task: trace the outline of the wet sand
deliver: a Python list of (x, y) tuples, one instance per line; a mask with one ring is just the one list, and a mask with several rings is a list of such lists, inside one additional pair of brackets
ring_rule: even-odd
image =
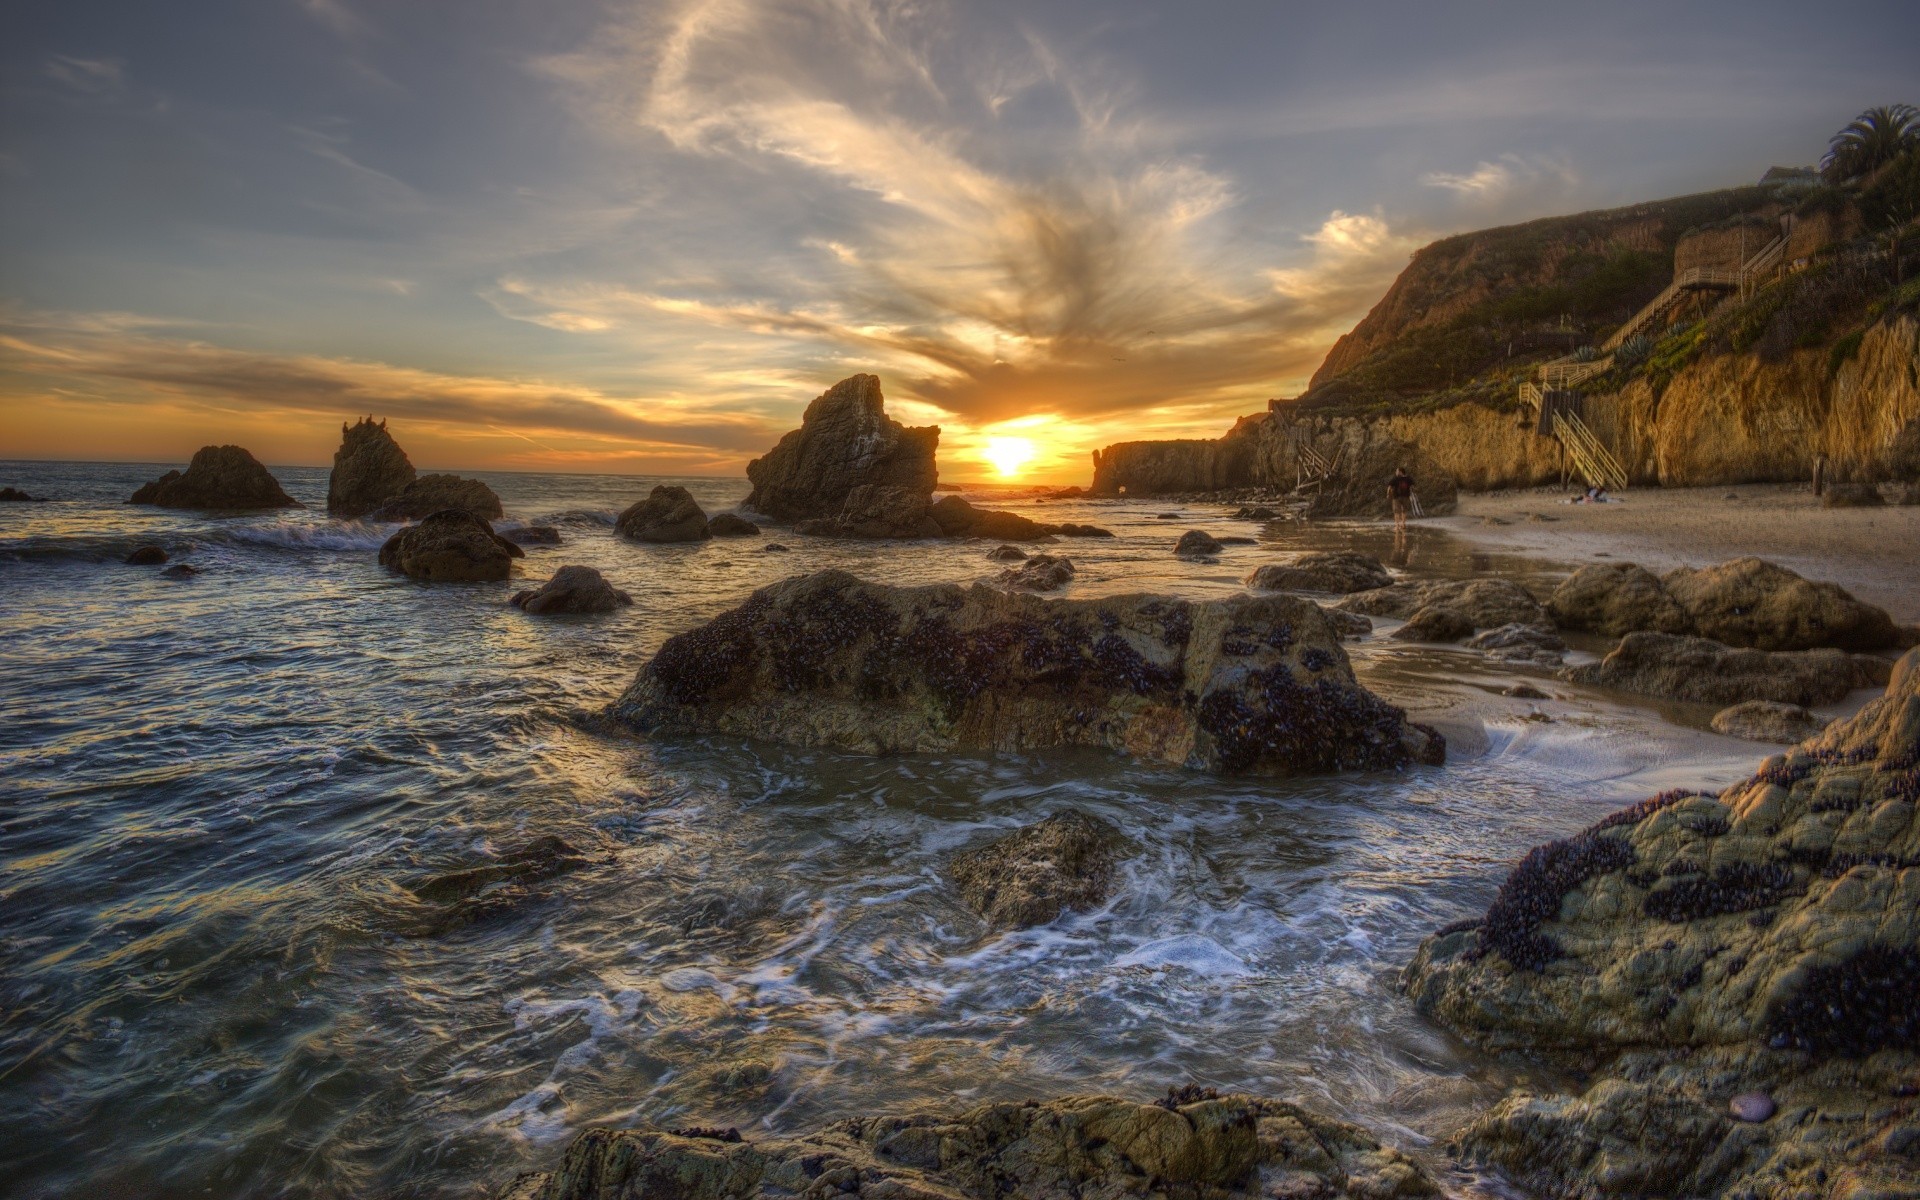
[(1462, 495), (1458, 514), (1423, 522), (1486, 548), (1578, 564), (1612, 561), (1635, 562), (1658, 573), (1679, 566), (1704, 566), (1745, 555), (1757, 555), (1792, 569), (1808, 578), (1836, 582), (1864, 601), (1883, 607), (1899, 622), (1920, 623), (1920, 506), (1823, 510), (1806, 484), (1629, 490), (1615, 503), (1587, 505), (1565, 503), (1569, 493), (1558, 489), (1511, 490)]

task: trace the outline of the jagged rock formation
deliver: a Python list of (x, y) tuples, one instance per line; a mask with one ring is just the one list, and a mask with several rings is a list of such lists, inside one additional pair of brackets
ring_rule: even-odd
[(1393, 581), (1389, 572), (1377, 559), (1353, 551), (1303, 553), (1285, 564), (1270, 564), (1257, 568), (1246, 580), (1247, 586), (1258, 589), (1280, 591), (1304, 591), (1347, 594), (1391, 586)]
[(831, 516), (806, 519), (795, 524), (796, 532), (817, 536), (880, 539), (932, 538), (942, 536), (942, 530), (931, 514), (930, 495), (905, 486), (882, 484), (859, 484), (849, 490), (838, 511)]
[(449, 510), (432, 515), (395, 533), (380, 547), (379, 563), (416, 579), (431, 581), (481, 581), (506, 579), (510, 573), (512, 560), (524, 557), (524, 552), (514, 543), (494, 533), (489, 522), (465, 510)]
[(616, 520), (616, 530), (622, 535), (642, 542), (661, 543), (678, 543), (710, 539), (709, 521), (687, 489), (674, 485), (656, 485), (646, 499), (637, 502), (622, 512)]
[(1350, 1125), (1320, 1117), (1295, 1105), (1189, 1088), (1156, 1105), (1098, 1095), (980, 1105), (958, 1114), (853, 1118), (795, 1138), (744, 1139), (736, 1130), (590, 1130), (575, 1139), (555, 1173), (523, 1176), (501, 1200), (774, 1200), (786, 1197), (865, 1197), (871, 1200), (1148, 1200), (1161, 1197), (1252, 1200), (1309, 1196), (1325, 1200), (1411, 1200), (1442, 1195), (1437, 1182), (1418, 1163)]
[(631, 596), (607, 582), (598, 570), (588, 566), (571, 565), (561, 567), (544, 585), (516, 593), (509, 603), (531, 614), (582, 614), (610, 612), (632, 603)]
[(355, 518), (365, 515), (405, 490), (416, 479), (416, 471), (407, 455), (388, 433), (386, 420), (376, 422), (369, 416), (350, 426), (344, 423), (342, 444), (335, 454), (329, 480), (327, 510), (330, 515), (343, 518)]
[(1616, 636), (1638, 631), (1699, 635), (1730, 646), (1774, 650), (1796, 650), (1829, 647), (1853, 651), (1883, 650), (1909, 644), (1910, 634), (1896, 626), (1885, 611), (1859, 601), (1835, 584), (1809, 581), (1790, 570), (1750, 555), (1703, 569), (1678, 568), (1659, 578), (1632, 563), (1584, 567), (1557, 586), (1546, 606), (1561, 627)]
[(1125, 841), (1119, 830), (1107, 821), (1070, 808), (956, 856), (947, 872), (963, 900), (994, 929), (1018, 929), (1047, 924), (1066, 911), (1089, 911), (1107, 900)]
[(1883, 680), (1884, 660), (1827, 649), (1773, 652), (1731, 647), (1703, 638), (1642, 632), (1629, 634), (1599, 662), (1568, 668), (1560, 673), (1563, 679), (1673, 700), (1728, 705), (1756, 699), (1805, 706), (1838, 702), (1854, 689), (1878, 685)]
[[(1920, 829), (1920, 650), (1899, 662), (1882, 698), (1716, 796), (1672, 791), (1616, 813), (1574, 837), (1533, 850), (1510, 875), (1483, 918), (1443, 930), (1422, 944), (1402, 983), (1420, 1009), (1482, 1048), (1537, 1054), (1588, 1073), (1580, 1096), (1515, 1093), (1457, 1137), (1455, 1147), (1552, 1196), (1920, 1196)], [(1745, 1120), (1728, 1112), (1738, 1095)]]
[(939, 427), (906, 428), (886, 416), (880, 382), (877, 376), (862, 374), (839, 382), (808, 405), (799, 429), (787, 433), (771, 451), (747, 465), (747, 475), (754, 486), (745, 507), (781, 521), (833, 517), (840, 513), (850, 492), (861, 484), (897, 488), (929, 498), (937, 481), (935, 461)]
[(127, 503), (212, 510), (232, 510), (301, 507), (300, 503), (288, 496), (268, 470), (246, 450), (238, 445), (205, 446), (194, 454), (185, 473), (172, 471), (138, 489)]
[(609, 711), (615, 718), (644, 731), (668, 734), (725, 734), (874, 753), (1099, 745), (1146, 760), (1232, 774), (1390, 768), (1444, 757), (1444, 741), (1359, 686), (1324, 614), (1312, 602), (1282, 595), (1199, 602), (1135, 595), (1084, 601), (1051, 601), (983, 586), (886, 587), (829, 570), (764, 587), (739, 608), (668, 640)]
[(489, 486), (480, 481), (447, 474), (419, 475), (398, 493), (364, 515), (370, 520), (385, 521), (418, 520), (436, 512), (457, 509), (491, 521), (504, 515), (502, 503)]

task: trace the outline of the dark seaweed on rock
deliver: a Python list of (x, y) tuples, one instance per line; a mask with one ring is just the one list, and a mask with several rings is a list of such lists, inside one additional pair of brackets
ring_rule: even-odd
[(1798, 1049), (1823, 1057), (1859, 1058), (1889, 1050), (1920, 1050), (1920, 954), (1913, 948), (1871, 943), (1840, 963), (1809, 969), (1801, 986), (1770, 1015), (1769, 1030), (1773, 1047)]
[(1795, 871), (1783, 864), (1751, 864), (1737, 863), (1717, 869), (1708, 878), (1685, 880), (1649, 893), (1642, 904), (1649, 917), (1676, 923), (1770, 907), (1786, 897), (1797, 893)]
[(1634, 862), (1634, 851), (1623, 839), (1590, 831), (1534, 849), (1522, 860), (1502, 886), (1480, 925), (1482, 946), (1524, 970), (1537, 971), (1564, 955), (1559, 945), (1538, 930), (1554, 918), (1564, 897), (1593, 877), (1629, 868)]

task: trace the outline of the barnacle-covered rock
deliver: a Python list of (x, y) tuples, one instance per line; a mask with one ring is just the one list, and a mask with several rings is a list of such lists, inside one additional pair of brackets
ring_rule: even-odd
[(667, 641), (610, 711), (616, 718), (643, 730), (673, 734), (730, 734), (873, 753), (1098, 745), (1148, 760), (1231, 774), (1391, 768), (1444, 757), (1444, 741), (1359, 685), (1324, 613), (1310, 601), (1287, 596), (1241, 597), (1199, 603), (1145, 595), (1054, 601), (980, 585), (882, 586), (829, 570), (758, 590), (743, 606)]
[(1246, 580), (1247, 586), (1262, 590), (1352, 593), (1390, 586), (1393, 578), (1383, 565), (1373, 557), (1352, 551), (1304, 553), (1285, 563), (1269, 564), (1257, 568)]
[(1569, 668), (1560, 673), (1569, 682), (1585, 683), (1672, 700), (1727, 705), (1756, 700), (1805, 706), (1838, 702), (1854, 689), (1873, 686), (1886, 661), (1829, 649), (1775, 652), (1733, 648), (1703, 638), (1643, 632), (1629, 634), (1600, 661)]
[(1059, 556), (1038, 554), (1004, 571), (997, 579), (1002, 586), (1037, 592), (1053, 591), (1065, 587), (1075, 576), (1076, 568), (1070, 559)]
[[(1884, 696), (1718, 795), (1669, 792), (1607, 817), (1582, 833), (1532, 851), (1511, 874), (1483, 918), (1444, 929), (1421, 945), (1402, 982), (1420, 1009), (1484, 1048), (1542, 1055), (1593, 1072), (1582, 1096), (1514, 1095), (1462, 1135), (1458, 1146), (1550, 1194), (1659, 1196), (1920, 1195), (1920, 1159), (1883, 1151), (1914, 1127), (1913, 1090), (1920, 1076), (1920, 650), (1898, 663)], [(1756, 1089), (1776, 1100), (1777, 1115), (1748, 1125), (1727, 1117), (1729, 1099)]]
[(1293, 1104), (1188, 1087), (1155, 1104), (1098, 1095), (986, 1104), (955, 1114), (857, 1117), (793, 1138), (747, 1139), (734, 1129), (590, 1130), (574, 1140), (554, 1173), (523, 1176), (508, 1189), (502, 1200), (772, 1200), (784, 1197), (868, 1197), (874, 1200), (1146, 1200), (1174, 1197), (1238, 1200), (1273, 1197), (1313, 1197), (1319, 1200), (1411, 1200), (1443, 1194), (1428, 1170), (1352, 1125), (1323, 1118)]
[(1065, 911), (1083, 911), (1097, 907), (1109, 897), (1124, 838), (1111, 823), (1071, 808), (957, 855), (948, 872), (963, 901), (996, 929), (1026, 928), (1048, 923)]
[(1723, 709), (1712, 718), (1711, 725), (1714, 731), (1724, 735), (1759, 741), (1793, 744), (1817, 734), (1827, 722), (1813, 715), (1806, 708), (1796, 705), (1757, 700), (1745, 702)]

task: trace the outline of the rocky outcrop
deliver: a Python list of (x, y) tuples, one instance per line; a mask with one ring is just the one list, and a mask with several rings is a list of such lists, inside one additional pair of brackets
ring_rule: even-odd
[(1322, 481), (1310, 500), (1306, 515), (1312, 519), (1385, 519), (1393, 514), (1386, 487), (1399, 469), (1407, 469), (1415, 481), (1414, 499), (1420, 516), (1436, 517), (1448, 515), (1457, 510), (1458, 482), (1418, 446), (1395, 439), (1369, 426), (1352, 426), (1366, 432), (1367, 436), (1348, 437), (1336, 453), (1342, 455), (1334, 475)]
[(127, 503), (211, 510), (233, 510), (301, 507), (300, 503), (288, 496), (268, 470), (244, 448), (234, 445), (204, 447), (194, 454), (186, 471), (171, 471), (138, 489)]
[(573, 1141), (557, 1171), (519, 1178), (501, 1200), (773, 1200), (786, 1197), (865, 1197), (872, 1200), (1128, 1200), (1173, 1196), (1227, 1200), (1312, 1196), (1321, 1200), (1411, 1200), (1442, 1195), (1438, 1184), (1422, 1166), (1351, 1125), (1323, 1118), (1292, 1104), (1186, 1087), (1155, 1104), (1095, 1095), (985, 1104), (957, 1114), (855, 1117), (795, 1138), (746, 1139), (733, 1129), (590, 1130)]
[(1055, 602), (983, 586), (886, 587), (830, 570), (760, 589), (746, 604), (666, 642), (609, 712), (642, 731), (692, 735), (725, 734), (874, 753), (983, 749), (1013, 751), (1072, 745), (1102, 746), (1145, 760), (1231, 774), (1391, 768), (1444, 756), (1443, 740), (1357, 685), (1328, 620), (1313, 602), (1285, 596), (1244, 597), (1200, 603), (1139, 595)]
[(494, 533), (489, 522), (465, 510), (450, 510), (432, 515), (395, 533), (380, 547), (379, 563), (416, 579), (428, 581), (483, 581), (507, 579), (512, 561), (525, 555), (517, 545)]
[(1484, 1049), (1536, 1054), (1585, 1073), (1580, 1095), (1517, 1092), (1459, 1135), (1455, 1147), (1552, 1196), (1912, 1196), (1920, 1193), (1920, 1105), (1920, 820), (1920, 651), (1898, 664), (1882, 698), (1717, 795), (1665, 792), (1525, 856), (1481, 919), (1445, 929), (1421, 945), (1402, 982), (1420, 1010)]
[(461, 510), (489, 520), (500, 518), (504, 511), (498, 496), (484, 482), (448, 474), (430, 474), (417, 477), (398, 493), (365, 514), (368, 520), (387, 521), (416, 520), (440, 511)]
[(1458, 642), (1474, 633), (1473, 621), (1460, 611), (1443, 605), (1434, 604), (1425, 606), (1415, 611), (1402, 626), (1391, 634), (1392, 639), (1413, 642), (1446, 643)]
[(1177, 556), (1189, 558), (1200, 558), (1209, 557), (1219, 554), (1224, 548), (1223, 543), (1203, 530), (1189, 530), (1182, 534), (1175, 544), (1174, 552)]
[(1494, 628), (1510, 624), (1550, 627), (1552, 623), (1542, 605), (1522, 585), (1502, 578), (1405, 582), (1350, 595), (1336, 603), (1341, 610), (1375, 616), (1405, 619), (1430, 606), (1457, 611), (1471, 630)]
[(1070, 559), (1040, 553), (1003, 572), (998, 579), (1000, 586), (1035, 592), (1057, 591), (1071, 582), (1077, 571)]
[(1904, 637), (1885, 611), (1860, 602), (1836, 584), (1808, 581), (1790, 570), (1754, 557), (1745, 557), (1703, 569), (1678, 568), (1661, 578), (1665, 588), (1688, 614), (1695, 632), (1726, 644), (1768, 650), (1792, 650), (1828, 647), (1854, 651), (1872, 651), (1901, 646)]
[(939, 427), (906, 428), (886, 416), (879, 378), (862, 373), (841, 381), (808, 405), (799, 428), (785, 435), (771, 451), (747, 465), (747, 475), (754, 486), (745, 507), (779, 520), (834, 517), (840, 513), (850, 492), (861, 485), (897, 488), (929, 498), (937, 480), (935, 461)]
[(1683, 635), (1694, 631), (1691, 617), (1654, 574), (1632, 563), (1590, 565), (1583, 567), (1555, 588), (1545, 605), (1558, 627), (1616, 637), (1641, 630)]
[(1773, 652), (1729, 646), (1702, 638), (1644, 632), (1629, 634), (1601, 661), (1565, 669), (1560, 676), (1569, 681), (1674, 700), (1726, 706), (1755, 699), (1805, 706), (1838, 702), (1854, 689), (1876, 685), (1881, 661), (1830, 649)]
[(1285, 564), (1269, 564), (1256, 569), (1246, 580), (1247, 586), (1257, 589), (1279, 591), (1303, 591), (1346, 594), (1390, 586), (1393, 582), (1390, 573), (1377, 559), (1358, 553), (1341, 551), (1302, 554)]
[(1782, 744), (1795, 744), (1820, 732), (1827, 723), (1800, 706), (1767, 701), (1747, 701), (1722, 710), (1712, 718), (1711, 726), (1714, 731), (1728, 736)]
[(608, 583), (598, 570), (588, 566), (571, 565), (561, 567), (543, 586), (515, 593), (510, 602), (530, 614), (585, 614), (610, 612), (632, 603), (631, 596)]
[(1043, 540), (1054, 531), (1052, 527), (1011, 512), (979, 509), (959, 496), (949, 495), (932, 505), (930, 513), (944, 535), (951, 537), (976, 537), (1008, 542)]
[(1193, 439), (1120, 443), (1093, 452), (1093, 479), (1090, 491), (1096, 494), (1142, 496), (1173, 493), (1221, 491), (1260, 483), (1255, 466), (1255, 448), (1251, 442), (1230, 437), (1212, 440)]
[(708, 530), (713, 537), (748, 537), (761, 535), (761, 529), (759, 525), (734, 513), (729, 512), (716, 514), (708, 520)]
[(796, 532), (816, 536), (867, 539), (907, 539), (940, 537), (944, 533), (932, 515), (929, 494), (898, 485), (860, 484), (848, 491), (839, 511), (829, 517), (812, 518), (796, 523)]
[(678, 543), (707, 540), (710, 536), (708, 519), (686, 488), (673, 485), (656, 485), (647, 498), (632, 505), (620, 514), (615, 524), (618, 533), (638, 541), (654, 543)]
[(1125, 840), (1111, 823), (1071, 808), (956, 856), (947, 873), (964, 902), (997, 930), (1027, 928), (1049, 923), (1066, 911), (1084, 912), (1099, 907), (1109, 897)]
[(986, 557), (991, 561), (1010, 562), (1017, 562), (1026, 560), (1029, 556), (1026, 552), (1010, 544), (1002, 544), (987, 553)]
[[(330, 515), (343, 518), (360, 518), (402, 492), (416, 479), (416, 470), (405, 453), (388, 433), (386, 420), (375, 423), (370, 416), (350, 426), (342, 424), (342, 444), (335, 454), (329, 480), (327, 510)], [(498, 509), (480, 516), (499, 516)]]

